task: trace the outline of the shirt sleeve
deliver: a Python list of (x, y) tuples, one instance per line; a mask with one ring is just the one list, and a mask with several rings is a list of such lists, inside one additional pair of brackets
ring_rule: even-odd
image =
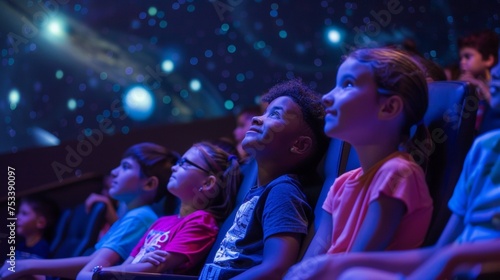
[(296, 233), (307, 234), (309, 218), (311, 214), (311, 209), (307, 202), (305, 196), (294, 182), (284, 181), (280, 182), (270, 190), (265, 202), (265, 205), (262, 217), (262, 226), (264, 234), (264, 240), (266, 240), (269, 236), (280, 233)]
[(351, 175), (355, 173), (356, 172), (360, 172), (356, 169), (351, 171), (347, 172), (340, 176), (335, 180), (333, 184), (330, 188), (324, 202), (323, 201), (322, 209), (331, 214), (333, 213), (333, 207), (334, 201), (333, 201), (337, 192), (345, 183)]
[(412, 161), (407, 160), (403, 158), (394, 158), (385, 164), (384, 164), (373, 178), (370, 196), (369, 202), (376, 200), (382, 194), (401, 201), (405, 204), (407, 213), (411, 213), (423, 207), (432, 207), (432, 201), (423, 171), (417, 164)]
[(108, 231), (106, 237), (102, 243), (101, 242), (96, 245), (96, 249), (107, 248), (115, 251), (124, 260), (128, 257), (133, 249), (151, 224), (156, 218), (152, 219), (146, 212), (141, 212), (136, 215), (125, 215), (116, 229)]
[(190, 268), (196, 265), (206, 257), (216, 238), (219, 230), (216, 219), (209, 213), (204, 211), (198, 211), (185, 218), (179, 231), (177, 231), (170, 241), (162, 245), (161, 250), (183, 254), (188, 258), (188, 262), (179, 267), (179, 269), (183, 269)]

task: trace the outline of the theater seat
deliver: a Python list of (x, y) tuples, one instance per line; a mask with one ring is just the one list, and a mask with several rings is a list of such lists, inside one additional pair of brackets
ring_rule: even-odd
[(475, 135), (475, 122), (478, 104), (478, 100), (472, 87), (467, 82), (452, 81), (434, 82), (429, 84), (429, 107), (423, 121), (428, 127), (432, 137), (434, 148), (425, 152), (429, 157), (429, 165), (427, 169), (426, 180), (429, 186), (434, 206), (432, 221), (423, 245), (426, 246), (435, 244), (442, 232), (451, 214), (447, 206), (449, 200), (460, 175), (465, 158), (473, 142)]
[(60, 218), (56, 228), (56, 233), (50, 248), (50, 258), (61, 258), (82, 256), (87, 249), (92, 249), (98, 238), (99, 232), (105, 221), (105, 217), (106, 205), (102, 202), (94, 203), (89, 213), (86, 213), (85, 209), (85, 205), (82, 204), (72, 209), (68, 209), (64, 211)]
[(359, 167), (360, 165), (356, 152), (351, 147), (351, 145), (338, 139), (331, 139), (329, 145), (327, 152), (324, 159), (324, 170), (325, 178), (315, 205), (314, 212), (315, 217), (314, 222), (309, 229), (309, 233), (304, 240), (301, 246), (301, 252), (299, 256), (299, 260), (302, 259), (320, 224), (321, 219), (319, 219), (323, 211), (322, 206), (333, 183), (336, 178), (346, 172)]

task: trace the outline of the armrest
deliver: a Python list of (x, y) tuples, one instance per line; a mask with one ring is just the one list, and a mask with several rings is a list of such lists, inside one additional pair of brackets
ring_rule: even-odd
[(127, 280), (131, 279), (136, 280), (151, 280), (160, 279), (175, 280), (179, 280), (198, 279), (198, 276), (177, 275), (173, 274), (148, 273), (142, 272), (118, 272), (104, 271), (100, 271), (93, 274), (92, 280), (118, 280), (123, 279)]

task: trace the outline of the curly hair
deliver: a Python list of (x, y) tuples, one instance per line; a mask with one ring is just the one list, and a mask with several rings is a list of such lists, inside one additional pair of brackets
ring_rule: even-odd
[(324, 134), (324, 130), (325, 120), (324, 122), (325, 113), (320, 94), (316, 92), (303, 83), (301, 79), (293, 79), (278, 84), (274, 86), (262, 97), (262, 101), (269, 103), (279, 97), (285, 96), (289, 97), (300, 107), (304, 121), (313, 134), (313, 151), (311, 159), (306, 162), (303, 166), (310, 166), (313, 162), (314, 168), (326, 151), (329, 141), (328, 137)]

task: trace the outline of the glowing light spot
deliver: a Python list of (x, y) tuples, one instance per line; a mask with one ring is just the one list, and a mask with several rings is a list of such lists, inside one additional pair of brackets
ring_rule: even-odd
[(64, 74), (62, 70), (57, 70), (55, 75), (57, 79), (62, 79), (64, 76)]
[(164, 96), (162, 100), (164, 104), (170, 104), (172, 100), (170, 96)]
[(227, 49), (229, 53), (233, 53), (236, 52), (236, 46), (235, 46), (231, 44), (231, 45), (228, 46)]
[(12, 110), (16, 109), (18, 102), (19, 104), (20, 98), (20, 94), (18, 90), (16, 89), (12, 89), (9, 94), (8, 98), (10, 105), (11, 110)]
[(123, 101), (124, 105), (124, 109), (127, 114), (131, 119), (139, 121), (145, 120), (149, 118), (153, 113), (154, 101), (152, 94), (147, 90), (140, 86), (131, 88), (128, 92), (125, 93)]
[(199, 91), (201, 88), (201, 83), (198, 79), (194, 79), (190, 81), (190, 87), (192, 91)]
[(334, 29), (328, 30), (327, 37), (330, 42), (335, 44), (340, 42), (341, 38), (341, 35), (339, 31)]
[(157, 8), (153, 6), (148, 9), (148, 14), (151, 16), (155, 16), (157, 13)]
[(173, 108), (171, 112), (172, 115), (174, 116), (178, 116), (180, 114), (180, 110), (177, 108)]
[(234, 108), (234, 102), (231, 100), (226, 100), (224, 103), (224, 107), (228, 110), (230, 110)]
[(179, 95), (183, 98), (185, 99), (186, 98), (189, 96), (189, 92), (185, 89), (184, 89), (180, 91)]
[(130, 130), (128, 126), (123, 126), (121, 130), (123, 134), (128, 134)]
[(281, 30), (279, 33), (279, 37), (283, 39), (285, 39), (287, 36), (287, 32), (285, 30)]
[(48, 31), (53, 35), (57, 37), (61, 36), (64, 34), (64, 30), (62, 25), (60, 21), (56, 20), (54, 20), (47, 24)]
[(105, 80), (109, 77), (108, 76), (106, 72), (101, 72), (100, 74), (100, 78), (101, 80)]
[(161, 66), (162, 70), (168, 73), (172, 72), (174, 68), (174, 64), (173, 61), (169, 60), (166, 60), (162, 62)]
[(227, 23), (223, 23), (225, 24), (222, 24), (220, 28), (223, 32), (227, 32), (229, 29), (229, 25)]
[(77, 103), (75, 99), (69, 99), (67, 103), (67, 105), (68, 109), (72, 111), (76, 109), (77, 105)]
[(242, 73), (240, 73), (236, 75), (236, 80), (240, 82), (243, 82), (245, 79), (245, 75)]

